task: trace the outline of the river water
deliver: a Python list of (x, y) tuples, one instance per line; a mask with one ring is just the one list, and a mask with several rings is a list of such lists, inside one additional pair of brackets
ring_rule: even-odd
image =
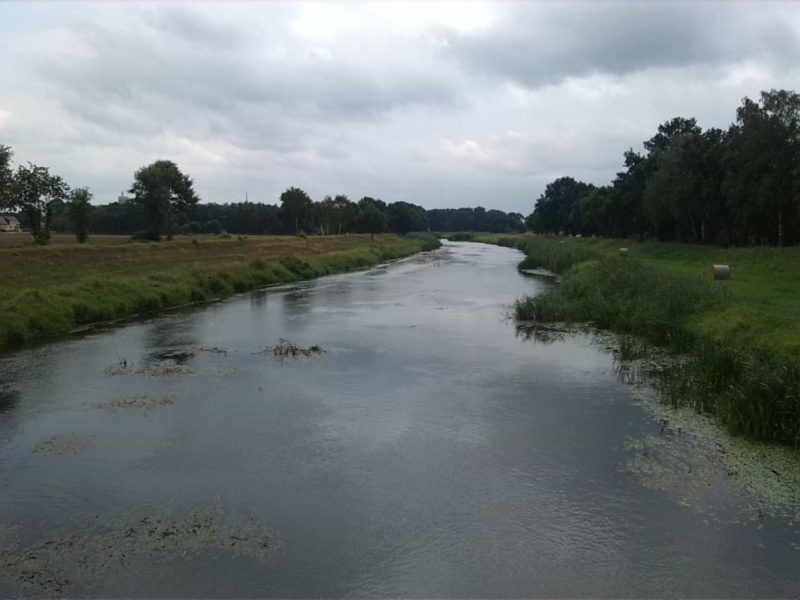
[[(604, 596), (797, 596), (800, 592), (800, 536), (797, 525), (780, 518), (749, 519), (747, 500), (723, 482), (691, 506), (665, 491), (648, 486), (629, 467), (632, 440), (660, 434), (664, 428), (634, 401), (632, 389), (618, 378), (612, 355), (581, 335), (544, 342), (519, 337), (507, 313), (514, 297), (543, 291), (547, 283), (517, 273), (518, 251), (486, 245), (450, 242), (440, 250), (373, 269), (242, 295), (224, 302), (26, 349), (0, 361), (0, 507), (1, 595), (188, 596), (415, 596), (419, 597)], [(283, 338), (302, 346), (320, 345), (324, 354), (280, 360), (262, 350)], [(185, 521), (196, 510), (213, 522), (205, 539), (200, 521)], [(269, 535), (263, 546), (246, 541), (250, 536)]]

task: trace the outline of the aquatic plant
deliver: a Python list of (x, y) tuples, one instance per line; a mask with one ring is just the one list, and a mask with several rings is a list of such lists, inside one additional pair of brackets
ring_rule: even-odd
[(268, 353), (277, 358), (294, 358), (309, 357), (326, 352), (318, 345), (314, 345), (307, 347), (300, 347), (286, 339), (281, 338), (278, 344), (272, 347), (268, 346), (263, 349), (260, 353)]
[[(521, 265), (542, 266), (565, 273), (560, 284), (544, 295), (517, 299), (514, 306), (515, 317), (522, 321), (547, 322), (583, 322), (619, 333), (617, 352), (624, 361), (648, 355), (653, 345), (686, 355), (680, 365), (662, 370), (659, 385), (664, 400), (674, 406), (690, 406), (703, 413), (712, 414), (730, 433), (751, 439), (800, 447), (800, 332), (796, 317), (797, 289), (787, 286), (779, 274), (792, 272), (791, 279), (800, 276), (800, 271), (783, 249), (754, 249), (727, 251), (667, 244), (638, 244), (628, 241), (633, 258), (621, 258), (615, 254), (619, 243), (612, 240), (583, 240), (525, 236), (509, 236), (492, 241), (519, 248), (530, 254)], [(737, 263), (736, 276), (731, 281), (715, 282), (710, 278), (710, 265), (716, 262)]]

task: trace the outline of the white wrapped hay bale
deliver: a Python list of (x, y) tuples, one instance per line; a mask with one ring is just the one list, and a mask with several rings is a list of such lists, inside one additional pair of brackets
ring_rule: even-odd
[(727, 265), (716, 264), (712, 266), (713, 280), (726, 280), (730, 278), (730, 267)]

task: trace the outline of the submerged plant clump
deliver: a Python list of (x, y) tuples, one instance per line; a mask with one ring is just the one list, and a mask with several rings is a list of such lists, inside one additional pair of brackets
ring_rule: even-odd
[(74, 589), (82, 590), (111, 575), (134, 568), (140, 561), (154, 558), (171, 559), (185, 559), (206, 550), (220, 550), (232, 555), (264, 558), (280, 545), (271, 530), (252, 519), (236, 523), (226, 522), (222, 511), (215, 509), (201, 509), (193, 512), (184, 518), (158, 513), (106, 523), (92, 522), (75, 533), (23, 548), (16, 547), (0, 550), (0, 581), (17, 587), (36, 596), (71, 595)]
[(97, 408), (109, 410), (141, 409), (147, 412), (155, 409), (173, 405), (179, 397), (175, 394), (169, 394), (158, 397), (152, 397), (145, 394), (140, 396), (134, 396), (95, 405)]
[(87, 448), (88, 443), (85, 439), (70, 437), (54, 437), (49, 438), (35, 447), (34, 453), (41, 457), (48, 458), (52, 458), (75, 455), (81, 452)]
[(288, 358), (299, 358), (310, 357), (326, 353), (319, 345), (314, 345), (307, 347), (302, 347), (298, 346), (286, 339), (281, 338), (278, 345), (272, 347), (268, 346), (264, 347), (259, 353), (264, 354), (270, 354), (275, 358), (281, 359)]
[(191, 367), (187, 366), (172, 358), (168, 358), (155, 361), (145, 368), (140, 368), (136, 369), (129, 366), (120, 364), (113, 365), (105, 370), (105, 374), (111, 376), (127, 376), (142, 375), (159, 378), (172, 378), (193, 375), (196, 371)]

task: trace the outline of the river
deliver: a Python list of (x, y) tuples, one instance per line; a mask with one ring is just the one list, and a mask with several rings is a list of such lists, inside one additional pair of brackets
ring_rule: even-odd
[[(468, 243), (447, 243), (442, 249), (368, 270), (240, 295), (226, 301), (56, 341), (0, 359), (0, 541), (1, 595), (127, 596), (401, 596), (405, 597), (654, 596), (797, 596), (800, 592), (800, 535), (797, 524), (779, 516), (754, 519), (747, 499), (722, 477), (692, 502), (644, 484), (640, 474), (629, 468), (637, 440), (664, 434), (664, 427), (635, 400), (632, 387), (619, 379), (613, 355), (582, 334), (541, 341), (518, 335), (507, 310), (516, 296), (544, 291), (547, 282), (519, 274), (517, 250)], [(301, 346), (319, 345), (324, 352), (308, 357), (277, 359), (268, 350), (283, 338)]]

